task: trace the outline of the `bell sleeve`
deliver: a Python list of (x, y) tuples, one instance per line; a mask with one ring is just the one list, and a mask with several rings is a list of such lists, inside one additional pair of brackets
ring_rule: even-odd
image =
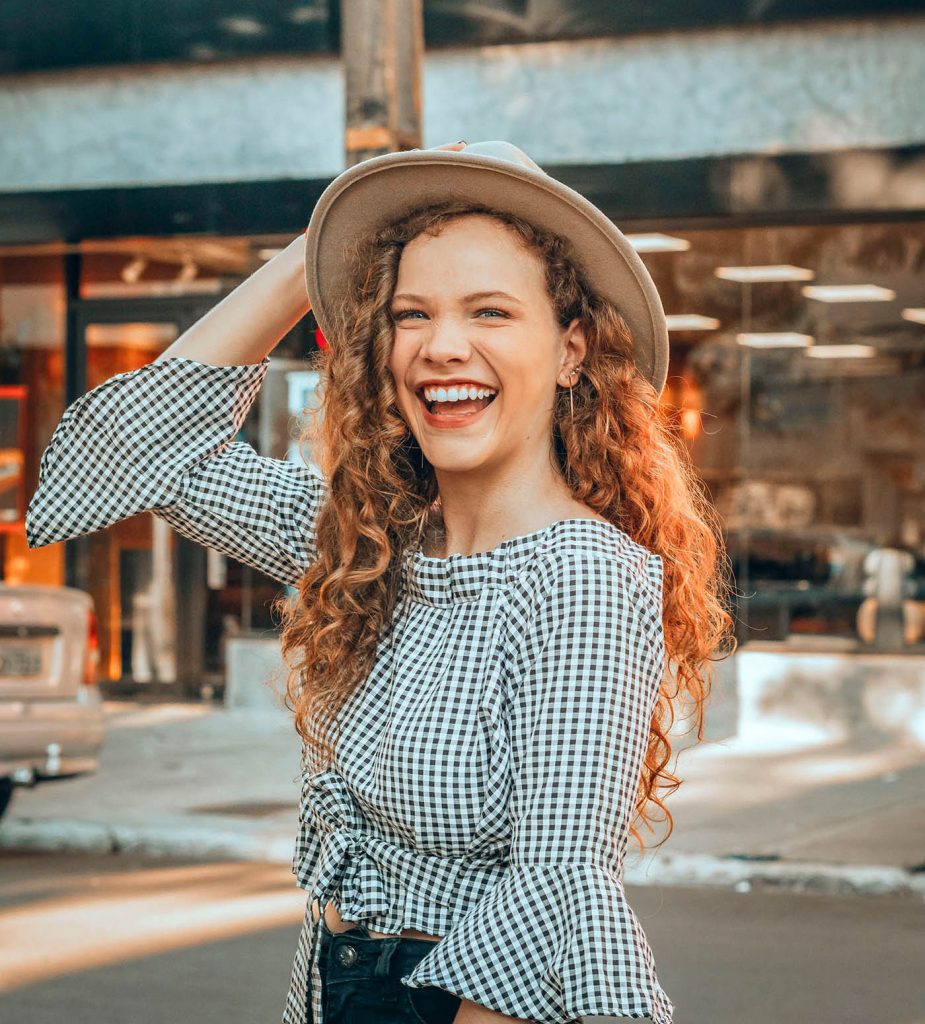
[(571, 551), (551, 561), (536, 585), (537, 601), (515, 653), (509, 715), (511, 845), (508, 870), (492, 891), (478, 901), (401, 981), (412, 989), (432, 985), (501, 1013), (542, 1024), (574, 1024), (590, 1014), (593, 1019), (647, 1018), (658, 1024), (670, 1024), (674, 1007), (658, 982), (651, 949), (623, 890), (623, 860), (654, 708), (665, 665), (661, 613), (662, 558), (646, 552), (642, 564), (631, 564), (633, 556)]
[(295, 583), (314, 556), (313, 526), (326, 489), (323, 479), (306, 467), (258, 455), (252, 446), (235, 438), (253, 404), (269, 366), (269, 357), (256, 364), (216, 366), (181, 357), (172, 357), (111, 377), (76, 400), (66, 409), (40, 461), (38, 485), (28, 507), (25, 524), (28, 547), (34, 548), (91, 533), (142, 511), (152, 511), (186, 537), (232, 557), (283, 583)]

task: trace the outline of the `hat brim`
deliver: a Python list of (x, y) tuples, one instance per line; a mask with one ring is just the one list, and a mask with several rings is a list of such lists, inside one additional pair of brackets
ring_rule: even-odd
[(565, 238), (573, 247), (576, 263), (592, 290), (617, 305), (631, 333), (637, 367), (660, 395), (668, 376), (668, 327), (660, 298), (646, 266), (624, 235), (594, 204), (550, 175), (486, 154), (433, 150), (413, 150), (372, 157), (345, 170), (328, 185), (315, 205), (306, 233), (305, 272), (307, 292), (317, 322), (327, 338), (332, 338), (330, 310), (340, 303), (349, 285), (347, 251), (358, 235), (368, 233), (420, 207), (443, 200), (456, 199), (497, 206)]

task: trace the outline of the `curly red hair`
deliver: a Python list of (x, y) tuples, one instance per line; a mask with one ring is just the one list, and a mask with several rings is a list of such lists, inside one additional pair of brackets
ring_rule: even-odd
[[(352, 254), (353, 278), (348, 298), (333, 313), (334, 331), (317, 364), (322, 372), (321, 403), (305, 431), (329, 488), (316, 522), (317, 557), (299, 582), (297, 600), (277, 602), (283, 621), (282, 649), (290, 667), (286, 698), (307, 756), (317, 766), (330, 762), (334, 749), (327, 736), (340, 708), (371, 669), (379, 641), (392, 623), (402, 553), (416, 541), (421, 523), (439, 524), (439, 496), (434, 472), (399, 412), (395, 384), (388, 364), (394, 329), (389, 311), (403, 247), (422, 232), (438, 233), (452, 218), (484, 213), (507, 226), (524, 247), (545, 262), (547, 290), (560, 325), (580, 317), (587, 330), (588, 346), (579, 383), (573, 389), (573, 413), (564, 387), (558, 390), (552, 426), (557, 463), (575, 498), (664, 560), (663, 616), (667, 669), (651, 720), (649, 740), (636, 799), (637, 818), (652, 832), (649, 804), (664, 811), (669, 837), (674, 824), (662, 797), (676, 790), (682, 781), (668, 769), (676, 705), (685, 704), (696, 719), (698, 741), (703, 740), (704, 704), (711, 690), (712, 662), (736, 649), (732, 618), (726, 608), (731, 586), (719, 518), (695, 470), (672, 411), (635, 367), (632, 338), (616, 306), (591, 290), (579, 272), (565, 240), (512, 214), (483, 205), (451, 201), (431, 205), (356, 241)], [(634, 819), (629, 832), (645, 848)]]

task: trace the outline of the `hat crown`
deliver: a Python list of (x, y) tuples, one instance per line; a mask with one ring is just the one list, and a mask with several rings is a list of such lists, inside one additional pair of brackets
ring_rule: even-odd
[(464, 149), (458, 152), (457, 156), (473, 155), (490, 157), (525, 167), (538, 172), (542, 172), (542, 168), (523, 151), (515, 145), (505, 140), (491, 140), (475, 142), (466, 145)]

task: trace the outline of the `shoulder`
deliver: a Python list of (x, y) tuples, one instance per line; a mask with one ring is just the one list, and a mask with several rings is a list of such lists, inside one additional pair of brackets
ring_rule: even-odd
[(563, 607), (592, 607), (602, 615), (628, 604), (640, 607), (652, 620), (653, 631), (661, 625), (663, 566), (662, 557), (649, 550), (617, 526), (600, 520), (574, 518), (555, 524), (548, 530), (519, 575), (510, 597), (514, 629), (521, 634), (547, 615), (560, 613)]
[(665, 661), (662, 589), (662, 559), (615, 526), (591, 519), (558, 524), (519, 578), (515, 597), (509, 602), (508, 633), (512, 679), (517, 681), (542, 662), (551, 646), (562, 656), (580, 663), (591, 679), (593, 666), (603, 669), (606, 665), (636, 657), (652, 670), (652, 679), (661, 674)]
[(578, 586), (585, 577), (590, 581), (602, 575), (614, 581), (614, 586), (649, 588), (654, 582), (661, 583), (662, 559), (614, 524), (591, 518), (573, 518), (554, 524), (537, 547), (529, 564), (525, 567), (522, 581), (534, 592), (547, 589), (558, 581), (567, 580)]

